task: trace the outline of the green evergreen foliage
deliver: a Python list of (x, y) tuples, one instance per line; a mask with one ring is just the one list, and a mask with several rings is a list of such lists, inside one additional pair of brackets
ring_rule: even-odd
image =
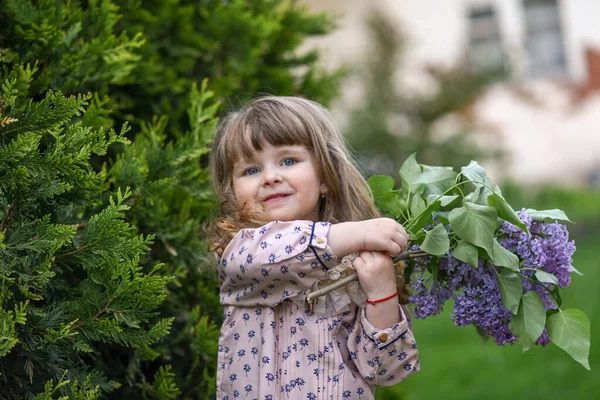
[[(33, 98), (42, 98), (48, 89), (59, 90), (66, 95), (88, 92), (92, 92), (100, 99), (109, 94), (111, 87), (133, 82), (132, 72), (137, 66), (141, 56), (136, 52), (145, 43), (140, 32), (130, 36), (126, 32), (116, 35), (114, 27), (119, 18), (118, 9), (110, 0), (92, 0), (85, 2), (85, 6), (79, 1), (62, 1), (44, 0), (33, 2), (26, 0), (1, 0), (0, 5), (0, 59), (3, 63), (5, 75), (7, 66), (23, 64), (35, 66), (38, 72), (30, 82), (29, 93)], [(112, 121), (107, 117), (107, 110), (97, 111), (104, 116), (103, 125), (110, 126)], [(96, 107), (103, 103), (97, 100), (91, 107)]]
[[(122, 399), (214, 399), (217, 346), (221, 317), (214, 257), (201, 237), (201, 227), (215, 204), (206, 169), (206, 157), (218, 114), (259, 92), (306, 96), (326, 103), (335, 95), (341, 72), (322, 72), (316, 51), (299, 52), (303, 39), (329, 31), (333, 21), (325, 15), (312, 15), (291, 0), (216, 1), (0, 0), (0, 398)], [(131, 132), (126, 121), (134, 122)]]
[(380, 12), (375, 12), (366, 19), (371, 36), (370, 52), (365, 58), (365, 64), (357, 72), (365, 82), (365, 100), (360, 107), (352, 112), (347, 131), (350, 143), (357, 150), (360, 164), (367, 175), (383, 174), (392, 175), (397, 179), (399, 166), (411, 153), (417, 153), (420, 160), (426, 164), (458, 167), (466, 164), (472, 159), (488, 156), (499, 156), (499, 154), (483, 154), (467, 136), (471, 126), (466, 119), (448, 135), (435, 138), (436, 124), (443, 118), (466, 109), (490, 82), (499, 78), (499, 71), (474, 71), (463, 65), (448, 70), (431, 67), (427, 72), (436, 89), (435, 93), (426, 95), (406, 93), (401, 90), (395, 78), (402, 67), (406, 38), (396, 24)]
[(134, 72), (136, 83), (114, 88), (113, 95), (118, 97), (122, 108), (122, 116), (129, 120), (148, 121), (155, 115), (169, 115), (170, 131), (182, 132), (188, 129), (184, 115), (189, 103), (187, 94), (192, 83), (208, 77), (217, 99), (226, 101), (226, 105), (233, 107), (259, 93), (283, 95), (301, 95), (327, 104), (335, 95), (341, 71), (325, 72), (316, 65), (319, 56), (316, 50), (300, 50), (299, 46), (307, 37), (324, 34), (333, 28), (332, 18), (324, 14), (313, 15), (295, 1), (283, 0), (236, 0), (230, 1), (210, 0), (201, 2), (190, 0), (117, 0), (122, 17), (116, 28), (132, 32), (142, 32), (147, 42), (140, 50), (142, 60)]
[(65, 372), (57, 384), (55, 385), (53, 380), (51, 380), (44, 386), (44, 392), (39, 394), (32, 399), (35, 400), (55, 400), (54, 394), (60, 389), (65, 388), (71, 383), (71, 390), (69, 395), (60, 396), (58, 400), (95, 400), (99, 399), (99, 392), (98, 388), (90, 388), (90, 381), (88, 379), (80, 386), (77, 380), (72, 383), (68, 380), (64, 379)]
[[(114, 187), (131, 187), (133, 196), (128, 218), (143, 232), (153, 232), (157, 237), (148, 254), (147, 262), (150, 266), (157, 261), (164, 263), (168, 274), (175, 277), (169, 286), (169, 295), (162, 309), (162, 314), (176, 317), (172, 331), (167, 341), (157, 348), (165, 362), (169, 362), (177, 379), (177, 385), (181, 391), (180, 398), (214, 398), (214, 372), (217, 361), (218, 322), (223, 317), (218, 297), (218, 284), (214, 267), (214, 256), (207, 254), (206, 245), (200, 238), (201, 227), (213, 207), (214, 200), (205, 163), (216, 122), (219, 103), (210, 103), (213, 93), (207, 89), (206, 80), (200, 89), (193, 88), (190, 96), (189, 123), (193, 130), (182, 135), (175, 135), (171, 141), (166, 130), (166, 118), (155, 118), (152, 123), (144, 124), (131, 146), (126, 147), (109, 170), (109, 180)], [(151, 376), (153, 366), (140, 364), (136, 373)]]
[[(169, 332), (172, 318), (156, 319), (157, 309), (167, 295), (165, 287), (170, 278), (159, 274), (160, 264), (150, 273), (144, 273), (138, 261), (149, 249), (153, 237), (136, 234), (136, 229), (123, 218), (129, 206), (125, 204), (131, 192), (118, 190), (103, 207), (101, 198), (106, 192), (106, 171), (95, 172), (89, 165), (91, 155), (104, 155), (112, 143), (127, 143), (125, 126), (120, 132), (93, 129), (76, 120), (85, 110), (91, 95), (68, 96), (50, 90), (41, 101), (31, 101), (29, 92), (36, 69), (19, 66), (2, 78), (0, 97), (2, 105), (0, 117), (0, 223), (0, 316), (4, 334), (0, 343), (0, 376), (2, 399), (30, 397), (40, 392), (43, 398), (57, 391), (66, 394), (70, 381), (86, 382), (80, 390), (71, 384), (72, 398), (92, 398), (97, 386), (107, 391), (120, 385), (92, 367), (101, 357), (100, 348), (116, 350), (122, 347), (136, 349), (147, 358), (155, 358), (158, 354), (150, 347)], [(44, 385), (51, 378), (59, 384)]]
[(136, 133), (140, 123), (151, 120), (155, 115), (168, 115), (171, 131), (180, 133), (190, 129), (185, 117), (191, 84), (208, 77), (218, 100), (228, 98), (232, 108), (259, 93), (286, 95), (302, 95), (326, 104), (335, 96), (342, 71), (326, 72), (318, 67), (318, 53), (314, 50), (299, 50), (301, 44), (307, 37), (325, 34), (333, 28), (332, 18), (324, 14), (313, 15), (294, 1), (280, 0), (262, 0), (225, 2), (214, 0), (202, 2), (187, 0), (150, 1), (132, 0), (95, 0), (87, 1), (45, 0), (34, 2), (27, 0), (0, 0), (0, 56), (7, 65), (29, 64), (38, 68), (29, 92), (35, 97), (43, 96), (47, 89), (59, 90), (67, 95), (91, 91), (94, 96), (85, 118), (87, 124), (108, 127), (130, 121)]

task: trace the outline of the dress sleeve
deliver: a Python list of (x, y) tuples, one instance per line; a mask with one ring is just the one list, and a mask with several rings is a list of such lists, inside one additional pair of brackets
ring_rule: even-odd
[(219, 275), (221, 283), (221, 304), (244, 306), (253, 305), (273, 306), (288, 298), (303, 301), (302, 295), (317, 281), (325, 276), (328, 269), (337, 265), (338, 261), (328, 243), (328, 235), (331, 224), (324, 222), (298, 221), (280, 222), (275, 220), (259, 228), (241, 230), (231, 241), (225, 249), (221, 258), (218, 262)]
[(347, 343), (350, 357), (365, 380), (375, 386), (390, 386), (402, 381), (411, 374), (420, 369), (417, 346), (412, 331), (412, 326), (408, 310), (403, 306), (399, 306), (402, 320), (389, 328), (383, 329), (377, 329), (367, 320), (365, 308), (359, 309), (354, 327), (347, 339)]

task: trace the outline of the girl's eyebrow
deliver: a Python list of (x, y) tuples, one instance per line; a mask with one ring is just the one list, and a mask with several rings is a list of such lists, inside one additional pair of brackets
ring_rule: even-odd
[(289, 145), (285, 146), (281, 146), (277, 148), (276, 154), (279, 155), (283, 153), (287, 153), (304, 154), (309, 152), (307, 148), (305, 146), (299, 145)]
[(252, 161), (248, 159), (243, 159), (234, 163), (233, 170), (234, 174), (235, 173), (246, 168), (251, 164), (252, 164)]

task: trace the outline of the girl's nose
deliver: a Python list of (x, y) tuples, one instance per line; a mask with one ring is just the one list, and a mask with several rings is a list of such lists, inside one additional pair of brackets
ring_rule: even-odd
[(263, 178), (263, 185), (270, 185), (280, 183), (282, 182), (282, 178), (277, 168), (266, 168), (264, 169)]

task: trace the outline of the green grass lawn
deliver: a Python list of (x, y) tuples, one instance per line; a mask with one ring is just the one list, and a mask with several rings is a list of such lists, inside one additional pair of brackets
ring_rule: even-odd
[(563, 291), (563, 308), (577, 308), (585, 312), (591, 323), (590, 372), (573, 360), (561, 349), (551, 344), (544, 348), (537, 346), (523, 354), (519, 345), (501, 347), (490, 341), (485, 345), (473, 328), (461, 328), (454, 326), (449, 317), (451, 306), (441, 315), (424, 320), (415, 320), (414, 329), (420, 352), (421, 371), (395, 387), (377, 389), (377, 400), (392, 399), (413, 400), (436, 399), (452, 400), (487, 399), (524, 399), (531, 400), (600, 399), (600, 352), (597, 340), (600, 329), (600, 228), (593, 233), (589, 233), (580, 239), (576, 238), (576, 250), (573, 264), (584, 276), (573, 274), (570, 287)]

